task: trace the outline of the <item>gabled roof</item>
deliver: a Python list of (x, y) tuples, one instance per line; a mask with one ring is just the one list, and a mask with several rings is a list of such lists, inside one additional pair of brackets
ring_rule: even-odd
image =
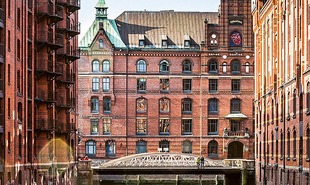
[(139, 46), (139, 37), (141, 40), (143, 34), (145, 37), (146, 47), (153, 48), (160, 48), (161, 46), (163, 37), (167, 38), (168, 42), (168, 48), (184, 48), (184, 37), (190, 38), (191, 46), (198, 47), (205, 38), (205, 20), (208, 20), (208, 24), (218, 24), (218, 12), (175, 12), (172, 10), (168, 11), (126, 11), (116, 18), (116, 23), (121, 37), (126, 46), (134, 48)]
[(116, 24), (114, 20), (113, 20), (106, 19), (101, 21), (95, 20), (88, 30), (79, 43), (79, 47), (82, 48), (87, 48), (92, 44), (93, 40), (96, 36), (99, 30), (99, 22), (102, 22), (103, 26), (103, 28), (109, 39), (114, 46), (114, 47), (119, 48), (124, 48), (126, 47), (121, 38), (117, 28)]

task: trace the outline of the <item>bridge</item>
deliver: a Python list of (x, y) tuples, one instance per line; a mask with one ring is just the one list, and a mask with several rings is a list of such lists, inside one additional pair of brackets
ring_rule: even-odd
[(173, 174), (177, 175), (184, 174), (212, 174), (216, 175), (221, 174), (225, 176), (225, 178), (234, 176), (234, 178), (239, 175), (241, 184), (246, 184), (248, 172), (254, 172), (255, 165), (254, 164), (254, 160), (234, 159), (214, 160), (205, 157), (204, 163), (201, 168), (198, 168), (196, 161), (199, 156), (189, 154), (171, 153), (144, 153), (124, 157), (108, 161), (100, 159), (93, 159), (89, 161), (79, 161), (79, 168), (87, 168), (92, 169), (93, 173), (96, 177), (98, 179), (108, 175), (126, 175), (167, 174)]

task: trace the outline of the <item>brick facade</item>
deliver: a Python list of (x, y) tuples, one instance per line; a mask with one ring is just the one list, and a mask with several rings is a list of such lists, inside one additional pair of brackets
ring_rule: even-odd
[(309, 184), (309, 163), (310, 149), (309, 110), (309, 63), (309, 1), (253, 1), (253, 18), (255, 39), (257, 44), (255, 50), (256, 70), (255, 93), (256, 135), (255, 157), (256, 161), (256, 178), (257, 184)]
[[(80, 43), (81, 53), (78, 78), (79, 86), (79, 124), (81, 141), (79, 147), (79, 157), (86, 155), (92, 158), (109, 159), (144, 152), (156, 152), (189, 153), (217, 159), (234, 158), (241, 158), (252, 159), (254, 150), (253, 106), (254, 92), (254, 77), (253, 36), (251, 28), (252, 22), (250, 11), (250, 3), (242, 0), (242, 13), (238, 3), (231, 3), (237, 10), (228, 16), (227, 9), (230, 5), (229, 1), (221, 0), (220, 18), (217, 13), (181, 13), (172, 11), (152, 12), (125, 12), (115, 19), (119, 34), (111, 38), (112, 28), (107, 26), (107, 21), (111, 26), (115, 20), (108, 20), (104, 17), (97, 17), (92, 27), (99, 25), (97, 30), (89, 30)], [(103, 78), (109, 78), (110, 82), (109, 91), (103, 92)], [(186, 33), (190, 24), (199, 19), (195, 32)], [(161, 32), (161, 25), (169, 15), (172, 22), (166, 24), (167, 32)], [(111, 111), (104, 111), (106, 98), (111, 101)], [(138, 84), (139, 79), (146, 79), (146, 90)], [(111, 121), (111, 129), (106, 133), (105, 123), (107, 119)], [(109, 71), (103, 71), (104, 61), (109, 61), (110, 65)], [(179, 33), (169, 31), (172, 24), (179, 28)], [(99, 71), (94, 70), (94, 64), (98, 61), (100, 65)], [(169, 89), (165, 89), (161, 83), (169, 81)], [(106, 6), (96, 6), (98, 13), (100, 8), (106, 13)], [(99, 78), (99, 90), (92, 82)], [(116, 40), (117, 36), (122, 39), (124, 47)], [(237, 37), (230, 43), (232, 34)], [(190, 89), (186, 91), (187, 83), (191, 84)], [(156, 19), (160, 14), (164, 20)], [(236, 83), (232, 92), (232, 81)], [(145, 61), (145, 65), (140, 65), (141, 61)], [(153, 25), (147, 20), (154, 20)], [(93, 36), (87, 43), (88, 36)], [(163, 62), (168, 62), (168, 68)], [(138, 15), (142, 19), (135, 19)]]
[(74, 169), (76, 158), (76, 106), (77, 92), (76, 78), (77, 65), (74, 61), (80, 57), (77, 46), (77, 36), (79, 32), (78, 15), (79, 1), (68, 1), (64, 0), (54, 1), (38, 0), (16, 1), (1, 0), (0, 5), (0, 131), (0, 185), (7, 184), (43, 184), (60, 182), (67, 183), (71, 180), (71, 173)]

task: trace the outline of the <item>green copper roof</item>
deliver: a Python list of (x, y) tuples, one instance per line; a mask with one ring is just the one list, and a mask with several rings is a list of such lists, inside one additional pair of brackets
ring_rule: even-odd
[(103, 24), (103, 28), (109, 39), (114, 46), (114, 47), (119, 48), (126, 48), (126, 46), (123, 42), (121, 38), (116, 24), (114, 20), (104, 19), (106, 20), (99, 21), (95, 20), (89, 29), (83, 37), (81, 41), (79, 43), (79, 47), (82, 48), (87, 48), (92, 44), (93, 40), (97, 34), (99, 30), (99, 22), (102, 22)]
[(99, 0), (95, 7), (96, 8), (106, 8), (106, 5), (105, 0)]

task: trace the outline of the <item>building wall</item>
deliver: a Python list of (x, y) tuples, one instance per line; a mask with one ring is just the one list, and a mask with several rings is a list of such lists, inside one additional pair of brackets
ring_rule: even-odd
[(255, 86), (256, 141), (256, 180), (258, 184), (276, 184), (281, 183), (294, 184), (298, 182), (301, 184), (309, 184), (309, 162), (308, 158), (310, 142), (309, 143), (308, 114), (307, 114), (309, 103), (307, 86), (308, 82), (308, 74), (307, 70), (309, 43), (308, 27), (309, 21), (309, 14), (308, 10), (309, 2), (305, 1), (292, 1), (288, 2), (284, 1), (253, 1), (253, 17), (255, 40), (256, 45), (255, 54), (256, 66), (255, 73), (256, 77)]
[[(0, 1), (0, 30), (1, 34), (0, 49), (1, 86), (0, 132), (1, 149), (0, 162), (0, 184), (30, 184), (34, 182), (38, 184), (46, 184), (50, 181), (56, 185), (56, 179), (63, 183), (67, 180), (71, 180), (71, 172), (74, 168), (74, 163), (76, 156), (76, 107), (75, 99), (77, 99), (75, 81), (77, 68), (74, 62), (80, 56), (77, 47), (77, 34), (79, 34), (78, 17), (79, 1), (62, 1), (54, 2), (29, 0), (24, 2)], [(62, 174), (63, 179), (55, 174)], [(65, 18), (69, 17), (70, 23)]]
[[(81, 140), (79, 147), (79, 157), (86, 155), (92, 158), (99, 159), (108, 159), (121, 157), (137, 153), (138, 143), (142, 140), (146, 145), (146, 152), (152, 152), (165, 151), (165, 146), (161, 148), (160, 141), (169, 141), (169, 152), (176, 153), (186, 152), (184, 142), (189, 140), (192, 149), (189, 153), (217, 159), (234, 158), (242, 157), (248, 159), (252, 159), (254, 150), (253, 106), (254, 92), (254, 76), (253, 37), (252, 30), (247, 28), (252, 24), (250, 13), (250, 2), (241, 3), (245, 10), (238, 12), (246, 15), (234, 20), (234, 15), (239, 15), (237, 10), (228, 17), (227, 10), (229, 3), (223, 0), (221, 4), (222, 9), (220, 13), (223, 17), (240, 23), (229, 23), (221, 17), (221, 24), (210, 24), (205, 20), (205, 37), (200, 49), (170, 49), (118, 48), (114, 47), (109, 40), (105, 30), (100, 29), (89, 47), (83, 48), (79, 62), (79, 124)], [(229, 44), (231, 33), (238, 30), (242, 35), (242, 44), (235, 46)], [(190, 98), (192, 102), (192, 112), (182, 113), (182, 100)], [(182, 133), (182, 123), (184, 119), (192, 119), (192, 128), (190, 133)], [(241, 110), (236, 111), (243, 114), (232, 114), (230, 103), (234, 99), (239, 99)], [(218, 103), (218, 110), (213, 114), (208, 111), (208, 99), (215, 99)], [(160, 98), (168, 98), (170, 108), (168, 112), (160, 112)], [(91, 97), (99, 97), (99, 112), (91, 113)], [(138, 78), (146, 78), (146, 92), (137, 91), (137, 82)], [(137, 100), (142, 98), (147, 100), (147, 112), (139, 112)], [(160, 79), (169, 79), (169, 92), (160, 92)], [(169, 132), (160, 132), (160, 119), (169, 119)], [(191, 92), (183, 92), (183, 79), (191, 79), (192, 87)], [(102, 93), (102, 79), (110, 77), (110, 90)], [(100, 78), (99, 92), (92, 92), (92, 78)], [(147, 119), (145, 132), (137, 129), (137, 119)], [(210, 133), (208, 124), (209, 120), (217, 120), (217, 128), (216, 133)], [(166, 59), (169, 63), (169, 72), (165, 73), (160, 71), (160, 63)], [(231, 64), (233, 60), (238, 60), (240, 64), (240, 72), (233, 74)], [(104, 100), (107, 97), (111, 99), (111, 112), (104, 113)], [(137, 66), (139, 60), (146, 61), (146, 72), (137, 72)], [(104, 133), (104, 121), (107, 118), (111, 119), (111, 132)], [(232, 80), (240, 80), (240, 87), (239, 92), (232, 92)], [(187, 73), (182, 70), (183, 63), (187, 60), (191, 62), (191, 72)], [(104, 59), (111, 63), (109, 72), (101, 72)], [(92, 65), (94, 60), (98, 60), (100, 64), (100, 72), (92, 72)], [(216, 92), (210, 92), (209, 81), (218, 80)], [(217, 72), (213, 72), (209, 67), (210, 60), (216, 61)], [(98, 127), (92, 134), (91, 119), (98, 120)], [(212, 154), (211, 142), (217, 142), (217, 150), (216, 155)], [(211, 46), (212, 34), (217, 34), (218, 43)], [(240, 121), (240, 126), (236, 129), (230, 125), (235, 121)], [(236, 156), (232, 153), (237, 150), (242, 152)], [(102, 47), (99, 44), (100, 40), (104, 41)], [(238, 8), (238, 2), (232, 6)], [(225, 118), (229, 115), (237, 118)], [(108, 154), (112, 151), (112, 155)]]

